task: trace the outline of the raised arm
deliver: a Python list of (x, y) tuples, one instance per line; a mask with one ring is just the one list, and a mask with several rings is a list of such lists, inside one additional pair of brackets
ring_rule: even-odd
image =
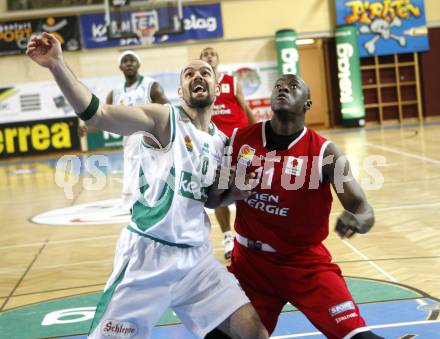
[(125, 106), (114, 106), (101, 103), (90, 91), (85, 85), (80, 82), (64, 61), (62, 54), (60, 42), (51, 34), (45, 33), (41, 35), (32, 37), (28, 44), (27, 55), (38, 64), (49, 69), (62, 92), (77, 114), (88, 126), (92, 126), (99, 129), (122, 135), (130, 135), (136, 132), (143, 131), (154, 135), (161, 143), (169, 141), (169, 108), (165, 106), (157, 104), (146, 105), (129, 107)]
[(248, 123), (253, 125), (256, 121), (252, 111), (247, 104), (245, 100), (241, 84), (237, 81), (237, 89), (236, 96), (235, 96), (238, 103), (241, 108), (246, 114), (248, 119)]
[(351, 171), (349, 162), (343, 153), (331, 142), (327, 147), (324, 153), (323, 170), (324, 178), (330, 181), (342, 205), (345, 210), (338, 219), (335, 231), (342, 237), (350, 237), (357, 233), (365, 234), (374, 226), (374, 211), (367, 201), (366, 197), (360, 185), (353, 176)]
[(154, 82), (150, 90), (150, 96), (153, 103), (164, 104), (170, 103), (163, 90), (159, 83), (155, 82)]

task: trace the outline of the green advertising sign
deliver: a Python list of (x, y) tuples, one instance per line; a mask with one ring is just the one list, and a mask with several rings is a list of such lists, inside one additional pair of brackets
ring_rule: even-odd
[(296, 42), (297, 39), (295, 31), (290, 29), (285, 29), (277, 31), (275, 37), (277, 54), (278, 64), (278, 72), (279, 76), (286, 74), (295, 74), (299, 75), (299, 56), (297, 47)]
[(119, 135), (107, 132), (101, 131), (97, 131), (99, 132), (88, 133), (87, 138), (88, 150), (111, 148), (122, 147), (123, 137)]
[(344, 126), (361, 126), (365, 125), (365, 112), (362, 89), (362, 85), (359, 54), (358, 51), (358, 44), (357, 29), (353, 26), (336, 27), (336, 48), (338, 71), (341, 111)]

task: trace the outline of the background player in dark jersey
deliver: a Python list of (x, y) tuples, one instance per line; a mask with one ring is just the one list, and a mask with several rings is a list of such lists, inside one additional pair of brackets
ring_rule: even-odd
[[(219, 74), (218, 70), (219, 60), (218, 52), (210, 47), (203, 49), (200, 55), (200, 59), (209, 63), (217, 74), (218, 82), (220, 86), (220, 94), (216, 98), (213, 109), (212, 120), (221, 131), (228, 137), (230, 137), (234, 129), (246, 126), (255, 123), (255, 119), (251, 110), (246, 103), (241, 86), (236, 77), (226, 74)], [(228, 207), (219, 207), (215, 209), (216, 217), (224, 236), (223, 243), (225, 247), (225, 258), (229, 260), (233, 247), (233, 236), (231, 231), (230, 216), (230, 212)]]
[(361, 187), (352, 175), (349, 164), (340, 150), (333, 144), (317, 133), (305, 127), (305, 114), (312, 106), (309, 87), (299, 76), (285, 75), (276, 81), (271, 98), (271, 104), (274, 114), (272, 120), (240, 129), (232, 135), (230, 152), (233, 165), (243, 166), (256, 172), (260, 181), (254, 189), (254, 194), (244, 201), (237, 202), (237, 211), (235, 225), (237, 242), (233, 249), (230, 270), (235, 274), (269, 332), (273, 332), (279, 315), (284, 305), (289, 302), (298, 308), (327, 338), (380, 338), (369, 330), (360, 314), (337, 265), (331, 262), (331, 255), (322, 243), (328, 235), (332, 198), (330, 186), (334, 189), (344, 209), (336, 224), (336, 232), (342, 237), (349, 237), (356, 233), (367, 233), (374, 225), (374, 214)]

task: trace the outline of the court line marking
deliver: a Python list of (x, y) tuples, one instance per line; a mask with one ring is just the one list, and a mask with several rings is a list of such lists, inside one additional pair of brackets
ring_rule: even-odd
[[(102, 259), (104, 260), (86, 261), (78, 262), (62, 264), (45, 266), (35, 267), (31, 270), (34, 272), (35, 271), (50, 269), (55, 269), (67, 267), (77, 266), (82, 265), (99, 264), (103, 264), (112, 263), (114, 259)], [(12, 273), (21, 272), (25, 270), (24, 266), (23, 268), (0, 268), (0, 274), (5, 274)]]
[[(436, 323), (440, 323), (440, 320), (424, 320), (422, 321), (406, 322), (387, 324), (380, 325), (368, 326), (370, 329), (374, 329), (389, 328), (405, 326), (420, 325), (432, 324)], [(308, 333), (293, 334), (289, 335), (273, 336), (269, 337), (272, 339), (284, 339), (291, 338), (304, 337), (309, 336), (322, 335), (322, 333), (320, 332), (306, 332)]]
[(387, 272), (382, 268), (374, 262), (369, 259), (366, 255), (359, 250), (353, 245), (346, 240), (344, 239), (343, 238), (342, 242), (360, 257), (364, 259), (367, 263), (373, 267), (382, 274), (386, 277), (393, 282), (398, 282), (398, 280), (391, 275), (391, 274)]
[[(376, 212), (382, 212), (393, 211), (410, 209), (419, 208), (427, 208), (436, 207), (440, 206), (440, 202), (436, 202), (438, 203), (432, 203), (414, 204), (395, 206), (390, 207), (374, 208), (375, 213)], [(330, 216), (335, 216), (340, 214), (344, 211), (341, 209), (330, 213)]]
[[(74, 238), (75, 239), (61, 240), (48, 241), (47, 240), (47, 245), (60, 244), (72, 243), (84, 241), (88, 241), (95, 240), (113, 238), (118, 238), (119, 234), (115, 235), (99, 236), (94, 237)], [(46, 243), (46, 242), (37, 242), (33, 243), (27, 243), (18, 245), (4, 246), (0, 246), (0, 250), (9, 249), (22, 248), (29, 247), (40, 246)]]
[(0, 307), (0, 312), (3, 311), (3, 310), (17, 289), (24, 279), (27, 274), (38, 258), (46, 246), (47, 241), (46, 243), (43, 243), (43, 244), (38, 251), (34, 256), (33, 260), (31, 262), (27, 267), (13, 288)]
[[(416, 204), (399, 206), (379, 208), (373, 209), (377, 212), (393, 211), (398, 210), (418, 208), (428, 208), (440, 206), (440, 202), (438, 203), (432, 203)], [(119, 237), (119, 234), (115, 235), (111, 235), (91, 237), (73, 238), (75, 239), (47, 241), (47, 245), (51, 245), (71, 243), (94, 240), (115, 238)], [(43, 242), (27, 243), (16, 245), (4, 246), (0, 246), (0, 250), (6, 250), (11, 249), (31, 247), (40, 246), (46, 242), (41, 241)], [(339, 211), (335, 211), (330, 214), (332, 216), (336, 216), (343, 212), (340, 209)], [(371, 234), (377, 234), (377, 232), (374, 232), (374, 227)]]
[[(385, 151), (416, 159), (421, 161), (433, 163), (440, 166), (440, 160), (433, 159), (428, 157), (422, 156), (390, 147), (374, 144), (376, 143), (367, 142), (366, 145), (373, 148), (377, 148)], [(373, 262), (364, 254), (353, 245), (346, 240), (342, 239), (343, 243), (359, 256), (365, 260), (369, 264), (386, 277), (393, 282), (399, 283), (397, 282), (399, 281), (374, 262)], [(415, 301), (421, 305), (426, 304), (421, 300), (419, 299)], [(400, 209), (408, 208), (408, 205), (404, 207)], [(382, 211), (385, 211), (385, 207)], [(432, 203), (428, 205), (433, 205)]]
[(429, 162), (435, 164), (440, 165), (440, 160), (434, 159), (427, 157), (404, 151), (402, 151), (398, 149), (386, 146), (384, 146), (369, 142), (367, 142), (366, 145), (373, 148), (377, 148), (383, 150), (387, 152), (393, 153), (412, 158), (426, 162)]

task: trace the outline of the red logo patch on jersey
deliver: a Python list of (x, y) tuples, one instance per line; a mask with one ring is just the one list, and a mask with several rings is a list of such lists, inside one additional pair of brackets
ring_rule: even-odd
[(286, 174), (297, 176), (300, 176), (303, 163), (304, 160), (300, 158), (297, 158), (292, 156), (288, 156), (285, 170)]
[(242, 145), (239, 151), (237, 160), (238, 162), (247, 166), (251, 164), (252, 162), (253, 157), (255, 154), (255, 149), (250, 146), (246, 144), (245, 144), (243, 145)]
[(187, 135), (184, 138), (184, 142), (186, 147), (189, 152), (192, 152), (193, 148), (193, 146), (191, 138)]

